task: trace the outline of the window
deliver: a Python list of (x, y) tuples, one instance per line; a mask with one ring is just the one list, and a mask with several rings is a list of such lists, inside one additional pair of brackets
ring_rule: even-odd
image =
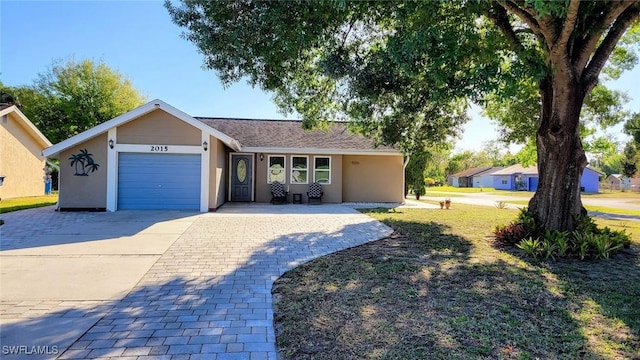
[(291, 184), (308, 184), (308, 156), (292, 156), (291, 159)]
[(285, 156), (279, 155), (268, 155), (268, 169), (267, 180), (269, 184), (276, 181), (281, 183), (285, 183), (285, 174), (286, 170), (285, 163)]
[(331, 157), (314, 157), (314, 182), (318, 182), (324, 184), (331, 184)]
[(502, 176), (501, 179), (501, 184), (506, 185), (508, 181), (506, 176)]

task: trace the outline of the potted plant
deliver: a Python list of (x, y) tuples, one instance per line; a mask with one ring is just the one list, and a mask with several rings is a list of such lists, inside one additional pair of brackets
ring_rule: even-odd
[(449, 209), (451, 204), (451, 200), (448, 198), (446, 199), (445, 200), (445, 208), (448, 209)]

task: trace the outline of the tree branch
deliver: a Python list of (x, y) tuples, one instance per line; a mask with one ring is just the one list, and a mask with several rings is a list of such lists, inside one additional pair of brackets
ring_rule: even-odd
[(629, 8), (634, 5), (638, 7), (638, 1), (619, 1), (610, 3), (612, 5), (601, 16), (597, 17), (598, 21), (590, 27), (594, 30), (589, 34), (584, 43), (581, 47), (580, 52), (575, 63), (577, 69), (584, 69), (589, 61), (599, 41), (606, 30), (610, 28), (611, 24)]
[(578, 18), (579, 9), (581, 0), (571, 0), (568, 8), (567, 13), (562, 30), (559, 36), (555, 46), (559, 46), (566, 47), (570, 37), (573, 32), (577, 22)]
[(489, 10), (485, 14), (501, 31), (505, 36), (513, 51), (521, 57), (526, 53), (526, 49), (524, 47), (522, 43), (517, 36), (516, 32), (513, 27), (509, 20), (508, 14), (505, 8), (497, 5), (493, 4)]
[(540, 38), (545, 39), (545, 37), (539, 24), (537, 19), (519, 5), (510, 0), (508, 0), (497, 4), (499, 4), (506, 10), (512, 13), (522, 20), (523, 22), (527, 24), (532, 31)]
[(620, 15), (610, 29), (606, 36), (593, 55), (582, 77), (581, 81), (587, 94), (597, 83), (599, 74), (622, 36), (631, 25), (640, 15), (640, 2), (635, 2), (632, 6), (628, 6), (624, 12)]

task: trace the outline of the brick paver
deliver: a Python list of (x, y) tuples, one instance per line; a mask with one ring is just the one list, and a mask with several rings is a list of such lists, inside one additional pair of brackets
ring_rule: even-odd
[(63, 359), (111, 358), (154, 359), (276, 359), (271, 290), (273, 282), (286, 271), (302, 263), (326, 254), (381, 238), (391, 233), (390, 228), (345, 206), (335, 205), (309, 206), (285, 206), (255, 205), (248, 207), (227, 205), (217, 213), (202, 214), (160, 258), (127, 296), (109, 306), (104, 316), (66, 351), (58, 358)]

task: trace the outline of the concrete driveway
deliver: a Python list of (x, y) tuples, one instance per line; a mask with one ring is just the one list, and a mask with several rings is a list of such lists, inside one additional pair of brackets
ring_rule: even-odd
[(390, 228), (346, 206), (338, 205), (241, 205), (227, 204), (216, 213), (203, 214), (186, 212), (126, 211), (111, 213), (58, 213), (49, 208), (27, 210), (1, 215), (6, 223), (0, 229), (0, 329), (2, 359), (137, 358), (146, 358), (276, 359), (271, 294), (272, 282), (286, 271), (316, 257), (381, 238), (392, 233)]

